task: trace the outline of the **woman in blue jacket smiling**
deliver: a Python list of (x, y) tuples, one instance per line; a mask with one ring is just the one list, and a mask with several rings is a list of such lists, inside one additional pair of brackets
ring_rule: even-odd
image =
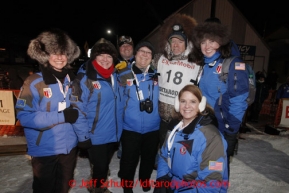
[(161, 149), (161, 153), (158, 163), (157, 178), (154, 193), (163, 193), (166, 186), (176, 193), (180, 192), (185, 193), (203, 193), (207, 192), (214, 193), (227, 192), (228, 184), (227, 158), (226, 153), (227, 144), (222, 134), (217, 128), (217, 122), (213, 110), (206, 102), (206, 98), (202, 94), (199, 88), (194, 85), (186, 85), (179, 93), (175, 100), (175, 109), (180, 115), (180, 120), (172, 121), (170, 123), (173, 127)]
[(75, 130), (78, 136), (80, 148), (88, 148), (89, 159), (92, 167), (92, 178), (95, 183), (92, 187), (88, 187), (89, 191), (96, 193), (110, 192), (107, 188), (102, 186), (105, 182), (107, 178), (109, 168), (109, 164), (112, 156), (119, 141), (122, 131), (122, 121), (123, 107), (121, 98), (122, 89), (117, 80), (114, 65), (117, 61), (117, 51), (114, 45), (110, 42), (103, 38), (102, 38), (96, 42), (92, 48), (90, 58), (81, 68), (85, 68), (86, 69), (79, 72), (73, 84), (73, 90), (71, 100), (79, 111), (79, 117), (77, 121), (74, 125)]
[(193, 32), (193, 41), (194, 47), (192, 55), (197, 63), (203, 64), (203, 69), (199, 83), (199, 87), (209, 103), (213, 108), (218, 121), (218, 128), (224, 136), (228, 144), (227, 154), (229, 160), (234, 154), (235, 147), (237, 143), (238, 134), (243, 118), (248, 106), (247, 104), (247, 100), (249, 92), (249, 79), (245, 63), (238, 57), (233, 59), (230, 64), (228, 73), (224, 76), (227, 76), (226, 80), (224, 81), (219, 78), (223, 76), (222, 72), (223, 63), (224, 59), (231, 57), (232, 49), (230, 39), (230, 34), (227, 26), (217, 22), (205, 22), (197, 25)]
[(69, 191), (69, 180), (73, 180), (73, 174), (76, 163), (77, 153), (76, 144), (77, 146), (77, 138), (72, 125), (78, 118), (78, 111), (70, 107), (71, 83), (74, 79), (73, 71), (69, 69), (71, 63), (80, 55), (80, 50), (76, 44), (72, 41), (66, 33), (58, 29), (52, 29), (41, 33), (37, 38), (31, 40), (27, 52), (29, 56), (40, 63), (41, 72), (30, 75), (25, 81), (17, 100), (16, 108), (17, 112), (17, 117), (23, 125), (28, 148), (28, 154), (32, 156), (33, 178), (33, 193), (52, 193), (61, 192), (65, 193)]
[(130, 68), (126, 69), (130, 71), (130, 79), (127, 75), (119, 78), (124, 79), (120, 81), (127, 84), (124, 87), (124, 113), (123, 132), (121, 137), (122, 149), (122, 154), (120, 162), (120, 167), (119, 176), (123, 182), (128, 182), (123, 185), (124, 193), (131, 193), (132, 191), (135, 172), (140, 158), (139, 179), (142, 183), (142, 187), (144, 191), (150, 191), (150, 186), (147, 182), (149, 181), (153, 170), (158, 144), (158, 134), (160, 119), (158, 111), (159, 86), (158, 85), (156, 70), (152, 68), (151, 63), (154, 52), (154, 48), (150, 42), (145, 41), (137, 44), (135, 48), (135, 61)]

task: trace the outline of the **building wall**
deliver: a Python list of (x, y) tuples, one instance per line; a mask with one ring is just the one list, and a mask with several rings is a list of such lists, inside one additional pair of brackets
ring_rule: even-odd
[[(263, 71), (267, 73), (268, 67), (270, 50), (268, 46), (258, 34), (256, 31), (237, 8), (230, 0), (216, 0), (215, 17), (219, 18), (223, 24), (228, 26), (231, 33), (231, 37), (234, 41), (236, 43), (240, 45), (245, 45), (256, 46), (256, 50), (255, 57), (245, 57), (244, 59), (253, 66), (255, 72), (259, 71)], [(189, 15), (195, 18), (199, 24), (211, 16), (211, 6), (212, 0), (193, 0), (174, 13), (164, 21), (164, 22), (172, 16), (177, 13), (181, 13)], [(160, 47), (158, 39), (163, 35), (159, 33), (160, 26), (157, 26), (148, 36), (144, 38), (152, 42), (155, 47), (157, 52), (162, 52), (163, 48)]]

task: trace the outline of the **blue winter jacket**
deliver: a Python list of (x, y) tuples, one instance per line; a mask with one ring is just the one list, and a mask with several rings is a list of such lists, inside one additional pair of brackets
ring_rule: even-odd
[[(195, 120), (182, 130), (181, 129), (182, 122), (176, 125), (174, 130), (170, 132), (171, 136), (167, 135), (167, 138), (161, 149), (161, 154), (158, 162), (157, 179), (163, 178), (165, 176), (169, 177), (171, 180), (169, 184), (171, 188), (176, 193), (180, 192), (185, 193), (218, 193), (222, 192), (223, 193), (227, 192), (228, 186), (228, 178), (227, 157), (226, 153), (227, 143), (222, 135), (215, 125), (212, 124), (212, 119), (208, 116), (200, 116), (194, 119)], [(156, 183), (155, 186), (160, 186), (161, 184)], [(170, 147), (170, 143), (171, 141), (171, 149)]]
[(285, 83), (281, 85), (280, 85), (277, 91), (276, 98), (278, 100), (282, 98), (289, 98), (289, 83)]
[(64, 96), (60, 90), (60, 86), (55, 77), (49, 72), (43, 69), (42, 73), (37, 73), (28, 77), (25, 81), (18, 97), (16, 105), (17, 117), (20, 121), (24, 129), (26, 139), (28, 148), (28, 154), (34, 157), (39, 157), (63, 154), (68, 154), (77, 144), (77, 137), (71, 124), (64, 122), (64, 115), (62, 111), (58, 111), (59, 102), (66, 101), (66, 107), (70, 107), (70, 102), (69, 100), (71, 92), (70, 83), (74, 76), (72, 72), (64, 79), (63, 88), (69, 87), (65, 99)]
[(219, 56), (216, 60), (210, 61), (212, 65), (208, 65), (210, 64), (206, 62), (200, 79), (199, 86), (204, 96), (206, 96), (208, 102), (214, 109), (216, 117), (217, 117), (219, 126), (218, 125), (219, 130), (223, 133), (225, 132), (230, 134), (234, 134), (238, 132), (244, 115), (247, 108), (247, 104), (246, 100), (248, 96), (249, 90), (249, 86), (248, 77), (245, 67), (246, 69), (245, 63), (242, 63), (241, 59), (235, 58), (231, 63), (229, 69), (228, 77), (226, 82), (220, 80), (219, 76), (221, 72), (223, 58), (222, 60)]
[(122, 125), (123, 105), (121, 97), (123, 92), (117, 80), (116, 73), (112, 74), (111, 78), (106, 79), (101, 76), (92, 65), (91, 60), (88, 60), (81, 68), (83, 69), (78, 71), (77, 77), (73, 83), (73, 90), (71, 100), (75, 108), (79, 109), (79, 118), (73, 125), (80, 142), (91, 139), (93, 145), (99, 145), (119, 141), (122, 131)]
[[(158, 130), (160, 122), (160, 118), (158, 110), (159, 86), (158, 84), (156, 71), (149, 67), (148, 73), (144, 73), (138, 68), (133, 64), (130, 70), (130, 77), (128, 73), (122, 73), (121, 82), (126, 83), (123, 88), (124, 88), (124, 104), (125, 102), (124, 111), (124, 116), (123, 129), (140, 133), (142, 134)], [(146, 112), (145, 110), (141, 111), (140, 108), (140, 103), (145, 101), (147, 98), (152, 102), (153, 108), (151, 113)], [(138, 81), (139, 85), (136, 85)], [(141, 97), (142, 92), (142, 99)]]

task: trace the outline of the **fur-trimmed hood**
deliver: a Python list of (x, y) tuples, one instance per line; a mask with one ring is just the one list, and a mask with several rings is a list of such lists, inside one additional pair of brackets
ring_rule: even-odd
[(200, 24), (194, 29), (192, 39), (193, 39), (193, 43), (196, 48), (200, 49), (200, 45), (203, 40), (206, 39), (210, 39), (215, 41), (219, 43), (220, 46), (223, 46), (229, 43), (230, 39), (230, 35), (229, 31), (227, 27), (219, 23), (215, 22), (205, 22), (201, 24)]
[(197, 23), (195, 19), (185, 14), (177, 14), (167, 20), (163, 25), (160, 30), (160, 34), (161, 32), (163, 38), (161, 41), (160, 46), (163, 51), (164, 49), (164, 53), (165, 57), (170, 58), (173, 56), (170, 56), (171, 52), (170, 46), (168, 40), (173, 31), (173, 26), (176, 25), (180, 25), (182, 28), (184, 33), (187, 38), (187, 41), (186, 46), (187, 44), (186, 50), (184, 54), (186, 56), (189, 54), (193, 47), (191, 34), (192, 34), (194, 29), (197, 25)]
[(77, 58), (78, 58), (80, 54), (80, 50), (79, 48), (73, 40), (63, 31), (59, 29), (52, 29), (43, 32), (37, 36), (38, 37), (30, 41), (30, 43), (28, 47), (27, 54), (33, 59), (34, 59), (44, 66), (47, 66), (49, 60), (50, 54), (65, 54), (67, 57), (67, 62), (68, 62), (65, 68), (69, 68), (71, 63)]

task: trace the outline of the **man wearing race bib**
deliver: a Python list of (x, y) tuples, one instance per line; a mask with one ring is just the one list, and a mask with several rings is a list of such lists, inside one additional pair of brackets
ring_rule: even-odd
[(155, 54), (153, 65), (156, 67), (159, 74), (158, 78), (159, 84), (159, 112), (162, 120), (161, 120), (159, 132), (160, 132), (160, 148), (164, 141), (168, 128), (169, 122), (176, 116), (176, 112), (174, 110), (174, 100), (176, 96), (178, 96), (179, 91), (187, 84), (197, 84), (197, 78), (201, 67), (193, 62), (189, 55), (193, 48), (191, 38), (192, 31), (197, 24), (196, 20), (188, 15), (181, 14), (177, 14), (166, 22), (161, 29), (162, 33), (161, 33), (164, 38), (161, 43), (164, 49), (163, 53)]

